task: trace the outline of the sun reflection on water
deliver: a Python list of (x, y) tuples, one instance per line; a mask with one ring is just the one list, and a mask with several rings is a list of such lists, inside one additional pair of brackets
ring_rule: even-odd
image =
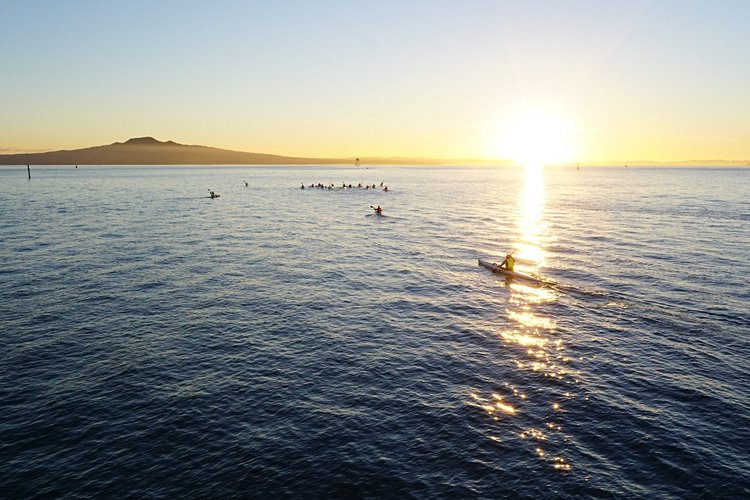
[(544, 205), (544, 172), (543, 167), (536, 165), (531, 165), (524, 168), (524, 183), (519, 199), (519, 217), (515, 220), (519, 236), (515, 246), (518, 258), (526, 264), (531, 264), (534, 272), (544, 265), (544, 251), (542, 245), (547, 228), (542, 216)]
[[(473, 403), (485, 412), (498, 426), (506, 426), (513, 422), (512, 428), (526, 428), (519, 435), (516, 430), (512, 434), (521, 446), (556, 470), (569, 471), (572, 465), (560, 454), (566, 440), (560, 418), (564, 415), (560, 396), (568, 397), (570, 393), (561, 394), (557, 384), (577, 383), (578, 373), (569, 367), (571, 359), (565, 355), (564, 340), (560, 338), (555, 318), (549, 311), (558, 298), (556, 288), (546, 286), (535, 286), (511, 279), (507, 284), (508, 295), (503, 325), (497, 334), (503, 345), (512, 355), (513, 368), (525, 378), (524, 385), (535, 390), (528, 398), (523, 390), (506, 383), (503, 394), (496, 390), (485, 397), (472, 392)], [(552, 240), (544, 216), (544, 169), (540, 166), (530, 166), (524, 169), (524, 183), (518, 199), (518, 214), (515, 225), (517, 236), (513, 247), (517, 270), (527, 274), (540, 274), (545, 265), (545, 246)], [(497, 429), (493, 429), (491, 439), (498, 440)], [(555, 384), (540, 390), (538, 384)]]

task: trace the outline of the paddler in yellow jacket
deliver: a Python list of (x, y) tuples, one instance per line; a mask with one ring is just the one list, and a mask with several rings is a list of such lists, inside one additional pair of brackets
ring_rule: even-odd
[(514, 265), (515, 261), (512, 255), (510, 253), (506, 255), (506, 256), (502, 263), (498, 266), (501, 268), (505, 269), (509, 271), (513, 271), (514, 269)]

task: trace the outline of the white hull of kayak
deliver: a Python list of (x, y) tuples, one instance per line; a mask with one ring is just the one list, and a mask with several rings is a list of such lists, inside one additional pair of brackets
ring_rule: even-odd
[(478, 258), (479, 265), (484, 267), (496, 273), (502, 274), (509, 277), (527, 280), (528, 281), (538, 283), (542, 283), (541, 279), (522, 273), (515, 271), (510, 271), (506, 269), (499, 267), (499, 265)]

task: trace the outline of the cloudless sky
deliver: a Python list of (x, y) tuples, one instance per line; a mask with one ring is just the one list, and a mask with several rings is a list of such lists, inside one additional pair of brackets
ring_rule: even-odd
[(303, 156), (415, 156), (453, 158), (484, 158), (518, 115), (530, 110), (561, 117), (574, 132), (579, 161), (722, 159), (750, 160), (750, 1), (633, 0), (505, 1), (455, 0), (181, 1), (1, 0), (0, 9), (0, 152), (69, 149), (110, 143), (140, 136), (247, 151)]

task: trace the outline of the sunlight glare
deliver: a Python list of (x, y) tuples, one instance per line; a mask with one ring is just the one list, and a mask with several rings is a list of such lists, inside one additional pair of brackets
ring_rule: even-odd
[(499, 139), (495, 136), (492, 156), (499, 158), (510, 159), (516, 164), (529, 168), (537, 166), (555, 165), (575, 160), (576, 151), (576, 140), (572, 123), (560, 116), (540, 111), (523, 113), (507, 120), (504, 126), (500, 128)]

